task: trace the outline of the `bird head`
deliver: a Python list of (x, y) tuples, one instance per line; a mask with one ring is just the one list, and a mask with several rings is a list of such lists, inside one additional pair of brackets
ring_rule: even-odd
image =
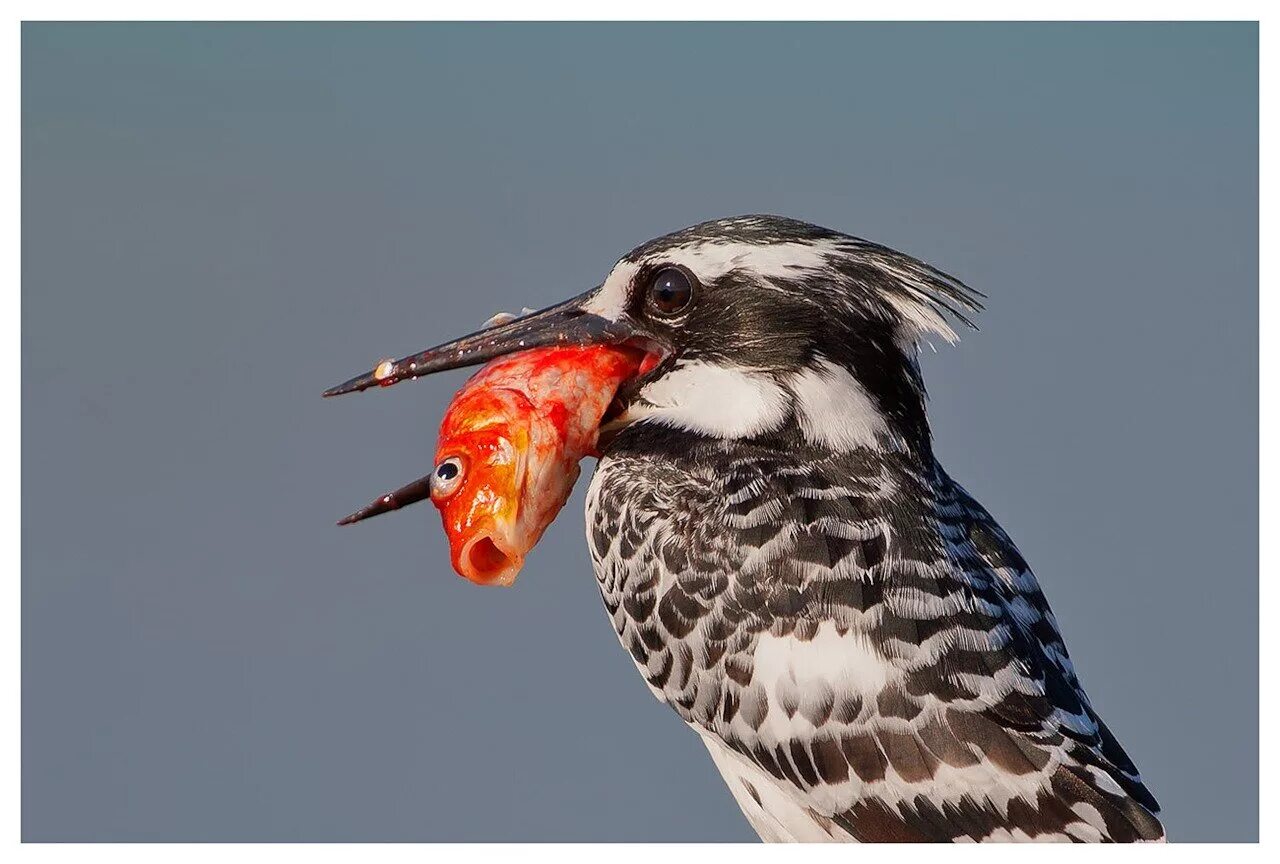
[(861, 446), (928, 451), (929, 434), (917, 357), (920, 343), (931, 338), (955, 341), (951, 320), (969, 326), (966, 314), (980, 309), (979, 295), (954, 278), (914, 258), (871, 242), (795, 220), (771, 216), (744, 216), (702, 223), (649, 241), (620, 258), (600, 286), (551, 307), (381, 366), (325, 392), (327, 396), (392, 384), (437, 371), (482, 363), (507, 353), (547, 345), (630, 344), (647, 352), (637, 376), (624, 385), (606, 418), (605, 433), (637, 424), (650, 424), (722, 439), (742, 439), (786, 431), (814, 445), (846, 450)]

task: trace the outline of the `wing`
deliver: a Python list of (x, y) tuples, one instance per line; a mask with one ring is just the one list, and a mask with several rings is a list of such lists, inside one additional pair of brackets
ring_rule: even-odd
[(813, 825), (831, 839), (927, 841), (1004, 839), (1151, 840), (1163, 838), (1157, 804), (1079, 686), (1048, 604), (1014, 545), (989, 515), (938, 468), (923, 476), (885, 454), (789, 453), (706, 442), (695, 459), (640, 451), (602, 461), (589, 495), (588, 534), (602, 594), (620, 638), (655, 693), (703, 735), (735, 795), (762, 836), (813, 840)]

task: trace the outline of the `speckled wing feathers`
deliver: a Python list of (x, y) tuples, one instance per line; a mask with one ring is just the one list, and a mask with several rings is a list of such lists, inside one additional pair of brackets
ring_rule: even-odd
[(924, 475), (895, 454), (868, 450), (838, 454), (702, 439), (675, 444), (640, 428), (600, 463), (588, 497), (588, 541), (604, 601), (618, 635), (654, 692), (702, 735), (748, 817), (765, 839), (905, 840), (924, 841), (1004, 839), (1149, 840), (1162, 838), (1156, 805), (1128, 758), (1093, 710), (1078, 683), (1049, 607), (1017, 549), (990, 516), (935, 465)]

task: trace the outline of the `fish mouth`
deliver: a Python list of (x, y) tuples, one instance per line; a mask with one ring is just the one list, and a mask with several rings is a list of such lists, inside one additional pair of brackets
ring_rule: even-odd
[(462, 577), (478, 585), (508, 587), (513, 584), (523, 565), (524, 554), (499, 532), (490, 530), (479, 532), (464, 542), (455, 557), (455, 568)]

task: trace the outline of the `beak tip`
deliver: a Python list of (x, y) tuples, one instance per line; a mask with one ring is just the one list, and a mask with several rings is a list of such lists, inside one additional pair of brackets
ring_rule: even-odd
[(359, 376), (341, 384), (326, 389), (322, 394), (322, 398), (329, 398), (350, 393), (363, 391), (374, 385), (377, 381), (369, 380), (373, 377), (368, 374)]
[(403, 379), (418, 377), (413, 373), (415, 366), (411, 358), (405, 358), (409, 372), (408, 376), (401, 372), (401, 362), (390, 360), (383, 360), (371, 371), (355, 377), (341, 384), (329, 388), (322, 393), (323, 398), (327, 398), (354, 392), (360, 392), (378, 386), (389, 386)]

